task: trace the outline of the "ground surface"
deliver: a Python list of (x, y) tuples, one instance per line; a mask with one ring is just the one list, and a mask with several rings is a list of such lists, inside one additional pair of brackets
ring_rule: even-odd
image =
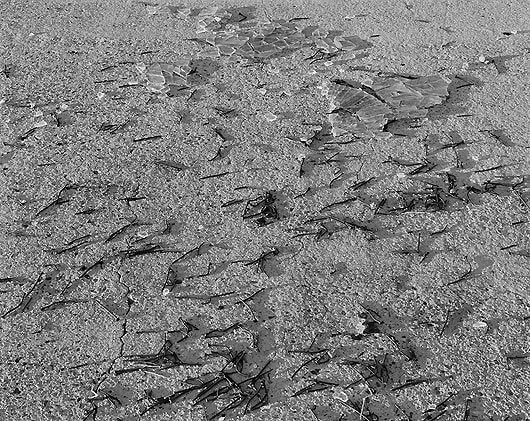
[[(196, 32), (199, 10), (187, 12), (180, 4), (128, 1), (5, 1), (0, 6), (1, 183), (0, 242), (0, 420), (175, 420), (232, 419), (251, 420), (530, 420), (530, 324), (529, 147), (529, 15), (525, 1), (291, 1), (274, 1), (216, 4), (227, 8), (241, 7), (249, 22), (283, 19), (324, 30), (338, 30), (371, 43), (349, 54), (324, 53), (314, 44), (257, 60), (204, 56), (209, 47)], [(443, 77), (439, 104), (425, 108), (427, 117), (383, 122), (370, 133), (332, 137), (329, 122), (338, 115), (349, 122), (355, 112), (333, 108), (332, 90), (347, 89), (375, 102), (374, 81), (392, 80), (405, 84), (438, 74)], [(186, 86), (153, 83), (154, 63), (171, 63), (194, 57)], [(211, 2), (187, 1), (190, 8), (212, 6)], [(335, 82), (339, 79), (360, 83), (354, 87)]]

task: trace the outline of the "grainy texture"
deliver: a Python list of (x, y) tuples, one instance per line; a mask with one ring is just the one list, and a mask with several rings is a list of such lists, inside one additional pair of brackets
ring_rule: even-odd
[(0, 5), (0, 171), (0, 420), (279, 420), (522, 420), (530, 418), (530, 263), (529, 201), (530, 197), (529, 12), (525, 1), (289, 1), (220, 3), (216, 21), (211, 1), (185, 1), (180, 4), (133, 1), (4, 1)]

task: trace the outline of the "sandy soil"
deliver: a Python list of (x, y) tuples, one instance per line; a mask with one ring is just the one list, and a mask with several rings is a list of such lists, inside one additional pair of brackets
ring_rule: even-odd
[[(211, 1), (164, 3), (132, 1), (4, 1), (0, 5), (1, 210), (0, 215), (0, 420), (432, 420), (530, 420), (530, 368), (529, 101), (530, 15), (524, 1), (291, 1), (269, 1), (214, 4), (222, 8), (243, 7), (249, 21), (283, 19), (364, 39), (372, 45), (349, 54), (325, 55), (312, 45), (259, 61), (204, 57), (206, 44), (196, 32), (198, 17), (181, 9), (213, 6)], [(403, 82), (440, 74), (448, 83), (448, 95), (426, 110), (427, 117), (386, 124), (376, 136), (329, 135), (330, 99), (324, 94), (338, 79), (354, 81), (374, 99), (373, 81), (395, 79)], [(173, 63), (189, 56), (194, 59), (186, 90), (174, 85), (170, 96), (156, 92), (146, 83), (152, 63)]]

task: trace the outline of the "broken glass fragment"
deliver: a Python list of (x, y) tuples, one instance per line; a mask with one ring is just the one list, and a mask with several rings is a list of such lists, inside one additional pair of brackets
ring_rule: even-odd
[(330, 99), (330, 112), (328, 118), (332, 126), (331, 132), (334, 136), (338, 136), (350, 133), (358, 137), (367, 136), (371, 137), (377, 133), (382, 133), (383, 127), (389, 119), (385, 116), (391, 113), (390, 108), (373, 96), (352, 85), (345, 85), (333, 83), (322, 92)]
[(322, 92), (330, 101), (330, 111), (328, 119), (332, 125), (332, 132), (334, 136), (338, 136), (350, 133), (357, 137), (368, 137), (387, 138), (393, 135), (387, 130), (387, 123), (405, 119), (422, 118), (426, 116), (429, 108), (441, 103), (448, 95), (447, 89), (449, 82), (440, 76), (428, 76), (411, 79), (402, 77), (382, 78), (376, 78), (370, 87), (354, 81), (335, 80), (323, 88)]

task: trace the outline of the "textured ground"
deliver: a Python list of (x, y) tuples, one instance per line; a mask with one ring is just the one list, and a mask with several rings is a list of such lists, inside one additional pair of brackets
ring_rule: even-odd
[[(530, 312), (529, 147), (529, 15), (524, 1), (331, 1), (270, 1), (219, 4), (223, 7), (247, 6), (261, 19), (308, 18), (297, 22), (360, 37), (374, 45), (345, 60), (305, 60), (315, 52), (310, 46), (260, 63), (208, 59), (195, 71), (193, 88), (171, 97), (158, 96), (141, 83), (142, 63), (174, 62), (203, 52), (204, 45), (194, 40), (196, 18), (179, 15), (165, 3), (126, 1), (5, 1), (0, 3), (0, 101), (1, 123), (0, 166), (0, 420), (192, 420), (215, 419), (266, 420), (530, 420)], [(408, 77), (440, 75), (449, 83), (448, 97), (422, 118), (395, 125), (392, 136), (335, 137), (326, 132), (331, 104), (321, 88), (339, 78), (367, 84), (397, 75)], [(211, 6), (211, 2), (189, 2), (188, 7)]]

